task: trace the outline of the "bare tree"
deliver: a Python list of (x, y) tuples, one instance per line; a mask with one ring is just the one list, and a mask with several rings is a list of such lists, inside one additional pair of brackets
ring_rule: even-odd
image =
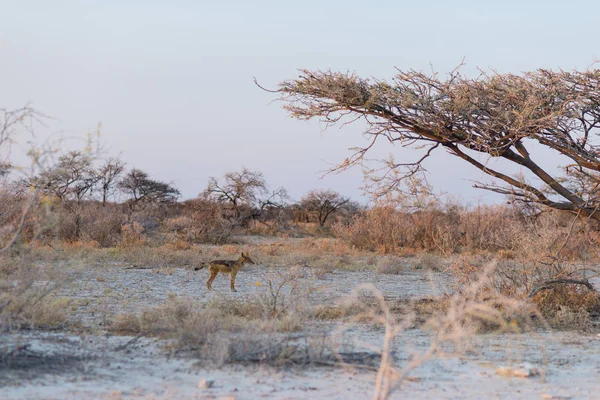
[[(352, 73), (304, 70), (297, 79), (281, 82), (278, 91), (286, 108), (293, 117), (304, 120), (319, 117), (328, 125), (363, 120), (366, 124), (365, 136), (369, 138), (369, 143), (339, 165), (336, 169), (344, 169), (363, 162), (366, 155), (379, 138), (421, 152), (414, 161), (397, 163), (393, 159), (386, 162), (378, 183), (387, 191), (398, 186), (406, 177), (418, 176), (424, 171), (423, 162), (437, 151), (443, 149), (492, 177), (491, 183), (481, 183), (474, 186), (510, 196), (516, 199), (574, 213), (600, 220), (600, 213), (595, 212), (600, 205), (600, 150), (598, 137), (600, 121), (600, 70), (566, 72), (562, 71), (538, 70), (520, 75), (492, 73), (484, 73), (473, 79), (463, 76), (458, 67), (445, 79), (415, 71), (400, 71), (391, 82), (360, 78)], [(541, 154), (530, 150), (535, 147), (543, 147), (554, 153), (556, 162), (565, 162), (564, 177), (539, 165)], [(488, 159), (500, 159), (519, 167), (527, 175), (514, 177), (480, 160), (480, 154)]]
[(80, 238), (82, 221), (81, 212), (81, 207), (83, 200), (90, 196), (98, 180), (98, 177), (95, 172), (93, 166), (93, 159), (89, 154), (78, 151), (71, 151), (64, 155), (60, 156), (56, 164), (53, 168), (43, 171), (41, 174), (29, 181), (29, 184), (39, 189), (43, 193), (54, 196), (59, 199), (66, 209), (69, 212), (74, 216), (75, 222), (75, 230), (72, 237), (76, 239)]
[(0, 148), (2, 151), (1, 155), (6, 158), (10, 150), (10, 146), (14, 141), (14, 137), (18, 131), (24, 129), (30, 132), (34, 131), (32, 127), (35, 122), (41, 121), (44, 117), (43, 115), (34, 109), (28, 106), (11, 110), (4, 108), (0, 108)]
[(138, 169), (132, 169), (118, 184), (118, 188), (126, 194), (129, 198), (128, 202), (131, 211), (141, 204), (152, 203), (174, 203), (180, 195), (179, 190), (169, 184), (156, 180), (150, 179), (148, 174)]
[(52, 168), (44, 171), (32, 180), (31, 184), (40, 188), (44, 193), (53, 195), (62, 201), (73, 201), (80, 203), (85, 197), (91, 193), (98, 179), (92, 164), (93, 160), (88, 154), (78, 151), (72, 151), (58, 158), (57, 164)]
[[(9, 160), (11, 145), (14, 141), (14, 137), (19, 134), (19, 131), (27, 131), (31, 133), (33, 124), (39, 121), (45, 117), (34, 109), (28, 106), (11, 110), (4, 108), (0, 108), (0, 168), (2, 176), (6, 176), (14, 167)], [(38, 189), (24, 193), (15, 194), (16, 197), (21, 197), (25, 199), (18, 219), (16, 223), (8, 223), (0, 227), (0, 253), (6, 253), (12, 249), (21, 237), (27, 216), (35, 205), (39, 191)], [(38, 162), (41, 155), (36, 152), (31, 152), (32, 162), (34, 165)], [(0, 305), (0, 313), (4, 306)]]
[(300, 202), (301, 207), (308, 211), (311, 214), (315, 215), (320, 226), (324, 226), (326, 221), (331, 214), (350, 202), (350, 198), (344, 197), (335, 191), (329, 190), (312, 190), (303, 197)]
[(220, 182), (212, 176), (207, 187), (200, 196), (206, 200), (213, 201), (225, 207), (225, 215), (230, 221), (234, 221), (238, 225), (245, 225), (251, 220), (257, 220), (263, 222), (265, 218), (270, 218), (278, 222), (282, 222), (279, 217), (280, 211), (286, 207), (289, 197), (285, 188), (280, 187), (270, 192), (262, 173), (244, 168), (240, 171), (227, 173)]
[(215, 178), (211, 176), (207, 187), (201, 195), (205, 198), (219, 203), (228, 205), (232, 210), (236, 219), (240, 218), (244, 207), (251, 208), (256, 205), (260, 197), (268, 192), (267, 186), (262, 173), (257, 171), (251, 171), (245, 168), (238, 172), (232, 172), (225, 174), (221, 183)]
[(119, 178), (125, 168), (126, 163), (117, 157), (111, 157), (105, 161), (103, 165), (97, 170), (98, 181), (98, 185), (102, 195), (102, 205), (105, 206), (110, 195), (114, 193)]

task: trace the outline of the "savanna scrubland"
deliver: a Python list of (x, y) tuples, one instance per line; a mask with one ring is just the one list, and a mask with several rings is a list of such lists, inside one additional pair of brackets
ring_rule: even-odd
[[(361, 118), (367, 125), (366, 137), (416, 147), (416, 162), (383, 161), (382, 167), (366, 168), (366, 180), (374, 201), (365, 207), (332, 190), (313, 190), (294, 202), (283, 188), (271, 188), (259, 171), (245, 169), (209, 179), (196, 199), (180, 201), (177, 188), (125, 163), (125, 159), (104, 157), (91, 145), (82, 150), (58, 153), (44, 148), (30, 150), (31, 168), (3, 163), (1, 195), (0, 312), (2, 385), (12, 397), (127, 397), (254, 398), (260, 396), (300, 398), (304, 396), (374, 398), (421, 396), (480, 398), (481, 394), (510, 398), (538, 396), (593, 397), (595, 376), (588, 369), (600, 364), (596, 343), (600, 305), (597, 289), (599, 227), (596, 128), (600, 121), (599, 72), (536, 71), (522, 75), (485, 74), (476, 79), (462, 77), (457, 69), (444, 79), (411, 71), (399, 73), (394, 82), (369, 81), (350, 74), (309, 71), (275, 89), (292, 116), (302, 119), (321, 118), (331, 125)], [(495, 179), (479, 186), (506, 195), (506, 204), (466, 205), (438, 195), (427, 183), (423, 163), (443, 148)], [(216, 259), (236, 259), (244, 251), (255, 261), (236, 276), (239, 293), (230, 293), (228, 278), (219, 274), (210, 292), (205, 285), (209, 273), (193, 269)], [(3, 112), (0, 147), (16, 139), (38, 114), (30, 108)], [(533, 146), (547, 147), (565, 164), (562, 169), (544, 169), (529, 153)], [(493, 169), (481, 159), (501, 158), (522, 168), (517, 176)], [(339, 170), (363, 163), (370, 146), (344, 161)]]

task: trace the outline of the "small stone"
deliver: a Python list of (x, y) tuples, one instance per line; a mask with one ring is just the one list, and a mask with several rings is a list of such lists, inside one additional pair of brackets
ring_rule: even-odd
[(501, 367), (496, 370), (496, 374), (503, 376), (512, 377), (529, 378), (541, 375), (538, 369), (528, 364), (524, 364), (514, 368), (510, 367)]
[(203, 379), (199, 381), (198, 388), (201, 389), (207, 389), (211, 388), (214, 385), (215, 381), (213, 380), (209, 380)]

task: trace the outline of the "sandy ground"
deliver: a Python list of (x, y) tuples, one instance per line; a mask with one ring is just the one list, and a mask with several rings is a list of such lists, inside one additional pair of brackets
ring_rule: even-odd
[[(247, 399), (297, 399), (310, 398), (345, 399), (365, 399), (371, 397), (375, 377), (374, 372), (325, 368), (315, 368), (274, 372), (269, 369), (253, 367), (229, 367), (217, 370), (208, 370), (195, 366), (194, 360), (166, 357), (158, 342), (150, 339), (143, 339), (123, 351), (116, 348), (132, 338), (113, 336), (66, 336), (62, 334), (37, 332), (2, 337), (1, 346), (14, 346), (19, 343), (26, 343), (30, 346), (21, 352), (36, 358), (36, 363), (27, 369), (11, 368), (5, 370), (0, 381), (2, 399), (82, 399), (105, 398), (213, 399), (224, 398)], [(509, 335), (482, 336), (477, 339), (476, 351), (464, 356), (444, 356), (431, 358), (410, 374), (410, 379), (391, 398), (485, 399), (596, 399), (600, 398), (600, 340), (594, 336), (586, 336), (570, 333), (545, 333), (537, 337)], [(424, 351), (430, 340), (423, 331), (411, 330), (400, 336), (397, 343), (400, 365), (407, 362), (410, 353)], [(529, 378), (504, 377), (495, 373), (500, 366), (516, 367), (524, 363), (540, 369), (541, 376)], [(367, 330), (360, 332), (362, 338), (376, 339), (381, 333)], [(199, 389), (198, 384), (203, 380), (215, 380), (211, 389)], [(62, 357), (63, 363), (56, 363), (56, 357)]]
[[(365, 399), (372, 397), (375, 372), (318, 367), (300, 370), (275, 371), (265, 368), (239, 366), (210, 371), (197, 366), (194, 360), (183, 357), (169, 357), (161, 342), (143, 338), (124, 349), (118, 348), (132, 338), (99, 333), (85, 336), (32, 331), (0, 335), (0, 347), (15, 351), (0, 367), (0, 398), (51, 399), (126, 398), (189, 399), (302, 399), (306, 398)], [(480, 335), (473, 339), (472, 350), (462, 355), (436, 355), (410, 373), (410, 379), (391, 398), (479, 399), (483, 398), (514, 399), (600, 399), (600, 339), (597, 335), (568, 332), (541, 332), (527, 335)], [(206, 301), (216, 296), (254, 296), (266, 287), (255, 282), (264, 282), (264, 268), (257, 264), (240, 272), (237, 282), (239, 293), (229, 293), (228, 280), (223, 275), (216, 279), (213, 293), (205, 289), (206, 271), (194, 272), (183, 267), (157, 273), (149, 269), (126, 269), (122, 267), (105, 267), (79, 275), (75, 283), (61, 293), (79, 300), (77, 313), (83, 325), (97, 326), (116, 313), (135, 312), (163, 303), (170, 293)], [(318, 279), (306, 270), (302, 279), (317, 288), (312, 301), (327, 302), (348, 293), (360, 282), (371, 282), (388, 298), (411, 298), (435, 295), (444, 291), (447, 280), (443, 275), (431, 275), (424, 271), (409, 271), (400, 275), (380, 275), (373, 272), (335, 272)], [(424, 353), (430, 344), (429, 333), (415, 329), (402, 333), (393, 343), (400, 368), (405, 365), (416, 355)], [(355, 343), (381, 344), (382, 331), (373, 327), (357, 325), (345, 333)], [(527, 378), (505, 377), (495, 373), (500, 366), (516, 367), (523, 364), (541, 371), (541, 376)], [(197, 386), (202, 379), (215, 381), (213, 388), (201, 389)]]
[[(125, 267), (102, 268), (81, 273), (74, 284), (68, 285), (60, 294), (78, 300), (78, 314), (84, 324), (102, 324), (104, 319), (117, 313), (138, 312), (145, 308), (162, 304), (172, 294), (205, 302), (217, 297), (244, 299), (254, 297), (267, 290), (265, 274), (277, 282), (286, 270), (278, 268), (265, 268), (259, 265), (245, 267), (236, 277), (236, 293), (231, 292), (229, 286), (229, 276), (220, 274), (213, 284), (213, 291), (208, 291), (205, 285), (209, 275), (206, 269), (194, 272), (191, 268), (153, 269), (129, 268)], [(400, 275), (389, 275), (377, 274), (373, 271), (362, 271), (358, 272), (340, 271), (329, 273), (320, 279), (315, 278), (312, 268), (303, 268), (299, 282), (312, 288), (310, 299), (315, 303), (330, 303), (351, 294), (360, 283), (371, 283), (388, 298), (406, 299), (428, 297), (442, 294), (447, 288), (447, 278), (443, 274), (408, 270)]]

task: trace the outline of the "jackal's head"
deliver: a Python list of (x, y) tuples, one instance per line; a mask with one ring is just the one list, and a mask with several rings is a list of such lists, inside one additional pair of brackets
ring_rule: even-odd
[(244, 261), (245, 262), (251, 264), (255, 264), (251, 258), (249, 257), (248, 253), (241, 252), (241, 256)]

